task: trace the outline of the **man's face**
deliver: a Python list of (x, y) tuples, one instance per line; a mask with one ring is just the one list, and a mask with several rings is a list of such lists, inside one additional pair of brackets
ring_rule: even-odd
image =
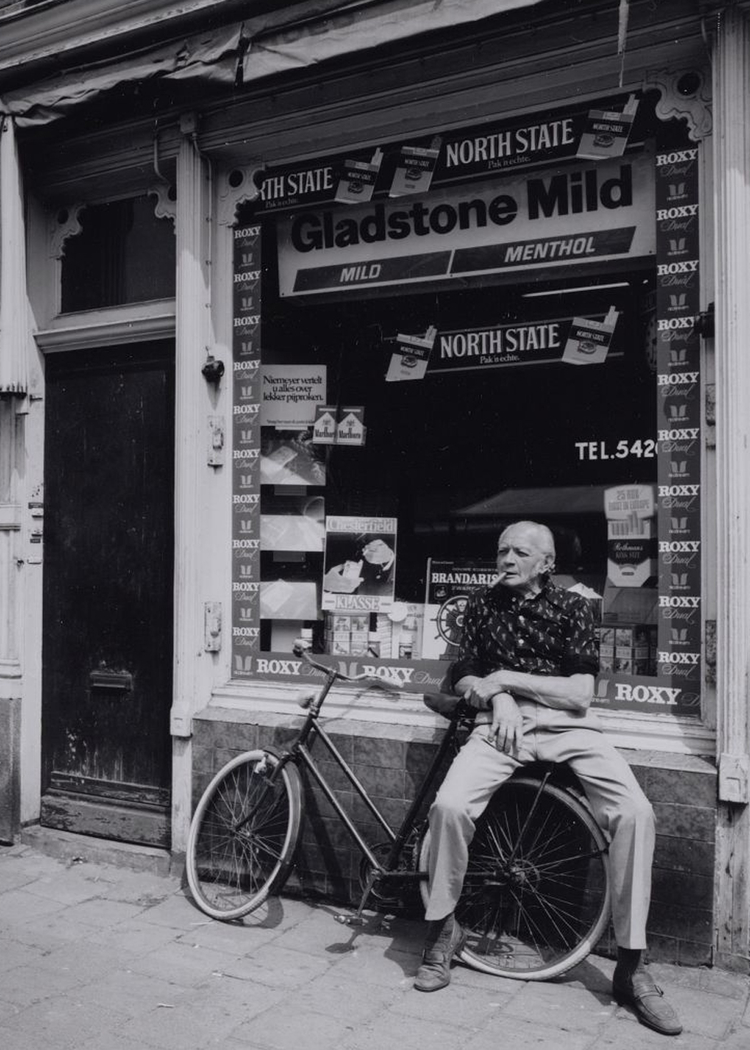
[(536, 530), (527, 526), (510, 526), (501, 536), (498, 543), (497, 564), (500, 584), (509, 588), (520, 594), (532, 594), (538, 592), (544, 572), (552, 562), (552, 556), (544, 551), (539, 534)]

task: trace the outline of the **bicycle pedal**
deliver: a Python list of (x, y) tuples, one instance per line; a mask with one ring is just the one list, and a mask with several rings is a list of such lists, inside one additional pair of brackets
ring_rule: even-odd
[(365, 925), (366, 921), (363, 917), (355, 915), (350, 915), (343, 913), (336, 913), (334, 917), (336, 921), (343, 925), (360, 927)]

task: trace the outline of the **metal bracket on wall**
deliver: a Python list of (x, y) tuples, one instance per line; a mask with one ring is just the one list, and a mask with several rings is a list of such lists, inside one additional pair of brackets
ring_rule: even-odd
[(750, 757), (746, 755), (737, 755), (726, 753), (721, 753), (719, 761), (719, 799), (724, 802), (747, 803), (750, 799), (748, 788), (750, 777)]

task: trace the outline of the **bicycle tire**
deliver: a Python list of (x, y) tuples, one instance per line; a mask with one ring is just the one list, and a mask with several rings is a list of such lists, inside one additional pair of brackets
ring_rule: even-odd
[(271, 749), (258, 749), (236, 756), (214, 776), (198, 802), (190, 827), (186, 856), (186, 876), (193, 898), (202, 911), (213, 918), (226, 921), (237, 919), (255, 910), (276, 890), (282, 886), (290, 871), (299, 838), (304, 805), (300, 776), (295, 764), (287, 763), (277, 772), (280, 757)]
[[(473, 968), (496, 976), (532, 981), (548, 980), (564, 973), (585, 959), (605, 932), (610, 917), (610, 892), (606, 839), (586, 804), (571, 791), (548, 783), (543, 788), (527, 827), (526, 818), (542, 783), (535, 777), (514, 776), (497, 791), (478, 823), (469, 851), (469, 864), (455, 915), (468, 933), (467, 942), (459, 958)], [(422, 842), (419, 858), (421, 871), (427, 871), (429, 828)], [(425, 906), (429, 889), (425, 880), (420, 885)]]

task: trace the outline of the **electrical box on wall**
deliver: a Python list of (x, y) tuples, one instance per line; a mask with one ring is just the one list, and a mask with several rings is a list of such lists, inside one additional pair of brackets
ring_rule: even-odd
[(221, 648), (222, 620), (222, 606), (220, 602), (207, 602), (204, 606), (204, 650), (210, 652), (218, 652)]
[(208, 419), (208, 427), (209, 437), (207, 462), (209, 466), (221, 466), (224, 462), (224, 421), (222, 416), (210, 416)]

